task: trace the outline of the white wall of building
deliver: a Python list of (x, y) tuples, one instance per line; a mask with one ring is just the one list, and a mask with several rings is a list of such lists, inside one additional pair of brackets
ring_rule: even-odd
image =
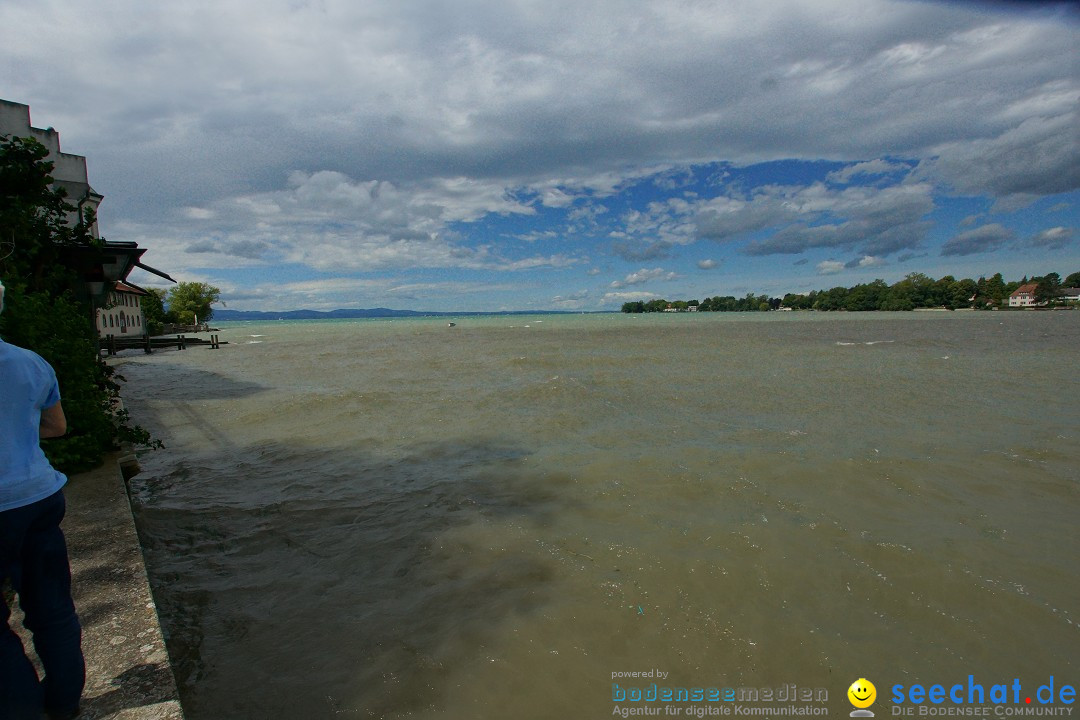
[[(59, 133), (51, 128), (46, 129), (36, 128), (30, 124), (30, 106), (0, 99), (0, 135), (9, 135), (17, 137), (33, 137), (49, 150), (48, 160), (54, 163), (53, 176), (55, 185), (64, 188), (67, 193), (67, 201), (78, 208), (89, 205), (96, 211), (102, 199), (101, 195), (95, 192), (88, 182), (86, 157), (62, 152), (60, 148)], [(78, 213), (72, 213), (69, 221), (73, 224), (79, 220)], [(100, 237), (96, 222), (91, 230), (94, 237)]]
[(105, 338), (111, 335), (126, 337), (140, 337), (146, 334), (145, 321), (138, 294), (121, 290), (115, 290), (110, 293), (106, 307), (97, 310), (97, 326), (100, 337)]

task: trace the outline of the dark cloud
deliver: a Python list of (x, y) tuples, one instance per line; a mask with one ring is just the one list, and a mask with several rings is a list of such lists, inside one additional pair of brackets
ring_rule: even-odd
[(924, 161), (921, 170), (941, 177), (958, 190), (970, 194), (985, 194), (1005, 198), (1012, 196), (1035, 198), (1080, 189), (1080, 113), (1076, 111), (1075, 90), (1069, 92), (1063, 83), (1057, 93), (1047, 89), (1046, 94), (1060, 97), (1042, 98), (1042, 102), (1064, 103), (1071, 95), (1068, 106), (1060, 108), (1057, 115), (1033, 117), (993, 138), (951, 143), (942, 147), (938, 157)]
[(1062, 249), (1072, 242), (1075, 234), (1074, 228), (1068, 227), (1055, 227), (1044, 230), (1029, 238), (1026, 244), (1032, 247), (1039, 247), (1049, 249)]
[(827, 218), (835, 221), (816, 224), (801, 222), (784, 227), (767, 238), (750, 242), (742, 251), (747, 255), (798, 254), (814, 248), (855, 248), (867, 255), (886, 255), (921, 245), (930, 226), (922, 218), (935, 208), (928, 184), (912, 184), (881, 188), (857, 187), (837, 192), (816, 186), (791, 193), (782, 204), (784, 208), (803, 207), (811, 209), (800, 214)]
[(930, 256), (928, 253), (904, 253), (897, 257), (897, 262), (907, 262), (911, 260)]
[(784, 199), (771, 196), (759, 196), (751, 200), (747, 201), (723, 197), (705, 204), (695, 219), (697, 237), (718, 241), (724, 241), (744, 234), (794, 221), (798, 216), (797, 209), (785, 203)]
[(204, 253), (215, 253), (220, 252), (218, 244), (208, 240), (193, 242), (185, 248), (185, 252), (197, 254)]
[(266, 241), (244, 239), (229, 242), (214, 241), (207, 239), (193, 242), (185, 248), (185, 253), (204, 254), (211, 253), (228, 255), (251, 260), (260, 260), (271, 247)]
[(614, 254), (630, 262), (636, 262), (668, 258), (672, 257), (672, 247), (671, 243), (661, 241), (651, 242), (632, 239), (621, 239), (612, 243), (611, 249)]
[(1075, 0), (907, 0), (913, 2), (919, 2), (946, 5), (953, 5), (978, 10), (984, 10), (997, 12), (1006, 11), (1026, 13), (1039, 12), (1044, 14), (1048, 11), (1063, 17), (1071, 16), (1075, 17), (1078, 10)]
[[(790, 254), (825, 248), (841, 257), (889, 257), (926, 246), (935, 198), (946, 192), (991, 198), (999, 211), (1080, 187), (1080, 141), (1074, 56), (1080, 37), (1069, 3), (778, 0), (774, 4), (661, 1), (628, 8), (624, 2), (557, 0), (535, 5), (478, 0), (453, 5), (380, 1), (270, 4), (236, 0), (215, 4), (211, 23), (202, 5), (114, 0), (88, 14), (71, 0), (55, 0), (36, 13), (0, 2), (0, 27), (13, 29), (0, 49), (5, 98), (31, 103), (36, 117), (63, 130), (65, 149), (88, 155), (94, 187), (106, 195), (100, 218), (113, 239), (136, 239), (180, 269), (201, 268), (214, 252), (249, 266), (275, 259), (317, 270), (562, 267), (595, 253), (642, 263), (675, 256), (680, 247), (699, 240), (746, 241), (749, 255)], [(555, 219), (529, 228), (582, 236), (579, 257), (561, 248), (529, 258), (510, 257), (505, 233), (492, 235), (483, 223), (509, 217)], [(824, 160), (840, 168), (821, 184), (749, 179), (743, 193), (725, 187), (727, 171), (773, 160)], [(640, 213), (614, 242), (599, 229), (650, 192), (671, 195), (695, 181), (721, 195)], [(948, 255), (993, 246), (993, 238), (961, 234), (947, 244)], [(717, 181), (709, 184), (687, 167), (715, 170)], [(1050, 236), (1030, 238), (1036, 246), (1057, 248)]]
[[(81, 75), (43, 48), (21, 60), (55, 81), (55, 107), (86, 107), (93, 121), (83, 122), (81, 147), (96, 158), (95, 172), (127, 214), (151, 206), (145, 198), (198, 205), (215, 196), (273, 189), (292, 169), (328, 170), (400, 183), (457, 175), (524, 183), (571, 173), (719, 159), (742, 162), (785, 157), (874, 158), (883, 149), (914, 156), (942, 143), (999, 136), (1017, 126), (985, 105), (1073, 79), (1065, 62), (1075, 44), (1075, 32), (1037, 18), (1005, 15), (997, 34), (980, 33), (990, 20), (982, 9), (962, 5), (876, 3), (841, 25), (831, 3), (784, 3), (767, 13), (754, 6), (657, 4), (645, 15), (613, 2), (553, 2), (542, 12), (525, 12), (497, 1), (468, 3), (446, 13), (429, 4), (387, 3), (336, 5), (327, 12), (232, 1), (221, 9), (217, 23), (202, 22), (192, 7), (120, 0), (89, 18), (61, 11), (24, 30), (26, 36), (49, 36), (87, 62)], [(129, 26), (132, 16), (140, 19), (138, 43), (116, 29)], [(89, 71), (111, 78), (108, 84), (86, 82)], [(289, 42), (264, 42), (284, 31)]]
[(242, 240), (229, 244), (227, 254), (249, 259), (261, 259), (266, 253), (270, 249), (270, 245), (264, 241), (252, 240)]
[(944, 256), (962, 256), (993, 251), (1002, 247), (1014, 237), (1014, 232), (999, 224), (995, 223), (986, 225), (960, 233), (949, 240), (943, 245), (940, 254)]

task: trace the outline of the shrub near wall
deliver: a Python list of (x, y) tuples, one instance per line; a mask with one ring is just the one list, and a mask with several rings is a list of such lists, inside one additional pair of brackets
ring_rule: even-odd
[(0, 316), (0, 333), (8, 343), (31, 349), (42, 356), (56, 371), (69, 431), (64, 437), (44, 441), (42, 446), (54, 467), (66, 473), (84, 471), (99, 464), (104, 451), (113, 447), (117, 432), (110, 414), (112, 399), (118, 390), (110, 377), (111, 369), (98, 360), (93, 325), (81, 306), (62, 295), (58, 297), (44, 293), (27, 293), (14, 282), (4, 280), (7, 287), (5, 312)]
[(141, 444), (153, 444), (146, 430), (130, 425), (124, 412), (114, 412), (119, 396), (118, 376), (98, 355), (97, 334), (89, 304), (75, 299), (82, 280), (61, 264), (60, 246), (96, 247), (102, 243), (87, 232), (95, 218), (89, 209), (79, 224), (67, 225), (68, 212), (74, 210), (61, 191), (52, 187), (52, 163), (46, 161), (47, 150), (33, 139), (0, 137), (0, 247), (0, 276), (6, 288), (4, 313), (0, 314), (0, 334), (6, 342), (35, 351), (51, 364), (56, 372), (69, 429), (65, 437), (48, 440), (41, 445), (55, 468), (66, 473), (84, 471), (99, 464), (104, 454), (126, 439)]

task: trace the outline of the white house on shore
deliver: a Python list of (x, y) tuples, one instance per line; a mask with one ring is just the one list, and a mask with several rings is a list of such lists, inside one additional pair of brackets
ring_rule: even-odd
[(100, 337), (118, 336), (139, 337), (146, 334), (145, 318), (141, 306), (140, 298), (148, 293), (143, 289), (118, 281), (109, 295), (105, 306), (97, 310), (97, 326)]
[(1037, 287), (1037, 283), (1028, 283), (1021, 286), (1010, 295), (1008, 303), (1008, 307), (1033, 307), (1036, 305), (1035, 298), (1035, 294)]
[(1080, 288), (1072, 287), (1074, 288), (1062, 288), (1060, 292), (1059, 299), (1067, 303), (1080, 303)]
[[(1031, 307), (1046, 306), (1046, 302), (1036, 302), (1035, 295), (1038, 284), (1028, 283), (1020, 287), (1009, 296), (1008, 307)], [(1060, 288), (1057, 293), (1056, 300), (1066, 304), (1080, 303), (1080, 288)]]

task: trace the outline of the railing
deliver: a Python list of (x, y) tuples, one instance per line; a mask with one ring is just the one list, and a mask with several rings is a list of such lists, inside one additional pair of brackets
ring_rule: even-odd
[(170, 348), (174, 347), (178, 350), (183, 350), (192, 345), (209, 345), (211, 349), (219, 349), (222, 343), (217, 334), (211, 335), (209, 340), (198, 338), (189, 338), (182, 334), (172, 337), (156, 336), (126, 337), (111, 335), (106, 338), (103, 344), (103, 349), (110, 355), (114, 355), (120, 350), (142, 348), (146, 354), (150, 354), (154, 348)]

